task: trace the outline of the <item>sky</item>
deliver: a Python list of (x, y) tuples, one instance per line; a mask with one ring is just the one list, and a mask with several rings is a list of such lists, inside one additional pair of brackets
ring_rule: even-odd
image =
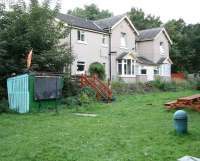
[(61, 0), (62, 7), (61, 10), (62, 13), (66, 13), (68, 9), (72, 9), (76, 7), (83, 7), (84, 5), (88, 5), (92, 3), (94, 3), (101, 9), (107, 9), (111, 11), (116, 15), (125, 13), (128, 11), (130, 11), (131, 7), (135, 7), (140, 8), (147, 14), (151, 14), (157, 16), (159, 16), (163, 22), (166, 22), (171, 19), (176, 19), (183, 18), (187, 24), (193, 23), (200, 23), (200, 0)]

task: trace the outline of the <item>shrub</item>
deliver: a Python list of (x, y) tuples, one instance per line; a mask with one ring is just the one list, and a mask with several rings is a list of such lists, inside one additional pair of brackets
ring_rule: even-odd
[(200, 81), (197, 81), (196, 85), (196, 89), (199, 90), (200, 90)]
[(78, 96), (70, 96), (66, 98), (63, 98), (61, 101), (61, 103), (64, 104), (68, 106), (75, 106), (80, 105), (80, 102)]
[(95, 101), (96, 99), (96, 94), (94, 90), (89, 87), (85, 87), (81, 89), (79, 96), (79, 100), (81, 105), (86, 104), (88, 104)]
[(66, 98), (63, 98), (61, 101), (61, 103), (72, 107), (73, 106), (75, 107), (80, 105), (89, 104), (95, 101), (96, 99), (96, 94), (94, 90), (89, 87), (85, 87), (80, 90), (78, 95), (74, 96), (70, 96)]
[(63, 93), (63, 97), (67, 97), (74, 96), (78, 95), (80, 91), (80, 87), (79, 83), (78, 78), (66, 77), (64, 77)]
[(112, 89), (114, 94), (130, 94), (143, 93), (157, 91), (175, 91), (187, 89), (193, 89), (196, 87), (196, 83), (193, 81), (183, 81), (185, 80), (177, 81), (164, 81), (160, 79), (157, 79), (157, 80), (149, 82), (142, 83), (142, 82), (129, 83), (121, 82), (112, 82)]
[(90, 75), (92, 75), (96, 74), (97, 75), (99, 79), (104, 80), (106, 75), (105, 74), (105, 68), (101, 63), (95, 62), (91, 64), (90, 63), (89, 70)]

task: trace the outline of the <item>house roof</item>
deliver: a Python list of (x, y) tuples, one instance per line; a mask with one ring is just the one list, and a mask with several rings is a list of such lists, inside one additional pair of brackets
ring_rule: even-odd
[(149, 41), (154, 39), (162, 30), (162, 28), (158, 27), (160, 28), (153, 28), (144, 30), (140, 30), (139, 33), (139, 35), (137, 41)]
[(72, 15), (59, 13), (57, 16), (58, 19), (68, 24), (73, 26), (82, 28), (89, 29), (102, 32), (105, 32), (102, 28), (98, 27), (94, 22), (94, 21), (89, 20), (85, 19), (75, 16)]
[(149, 41), (153, 40), (162, 32), (164, 33), (171, 45), (172, 43), (172, 42), (167, 32), (164, 27), (157, 27), (159, 28), (154, 28), (142, 30), (139, 31), (139, 37), (138, 35), (137, 40), (138, 42)]
[(167, 59), (164, 57), (162, 58), (160, 58), (157, 62), (157, 64), (161, 64)]
[(118, 56), (117, 57), (116, 59), (118, 60), (123, 58), (124, 57), (128, 54), (128, 52), (124, 52), (122, 53)]
[(137, 35), (139, 34), (138, 32), (127, 16), (126, 14), (125, 14), (114, 16), (107, 18), (94, 21), (89, 20), (85, 19), (75, 16), (69, 14), (65, 14), (59, 13), (56, 18), (68, 24), (73, 26), (96, 31), (108, 33), (108, 29), (111, 28), (111, 29), (113, 28), (119, 23), (123, 20), (126, 19), (130, 25), (137, 34)]
[(94, 21), (94, 23), (103, 29), (107, 29), (113, 26), (124, 17), (127, 15), (125, 14), (121, 14), (123, 15), (114, 16), (107, 18)]
[(164, 58), (160, 58), (157, 62), (158, 66), (159, 64), (163, 64), (167, 59), (169, 62), (169, 63), (173, 64), (172, 60), (168, 57), (162, 57)]
[(137, 57), (137, 61), (142, 64), (149, 65), (156, 65), (154, 62), (143, 57)]
[[(141, 57), (136, 57), (136, 61), (142, 64), (149, 65), (156, 65), (154, 62), (145, 58), (140, 56)], [(128, 54), (130, 54), (128, 52), (124, 52), (120, 54), (117, 58), (117, 60), (122, 59)]]

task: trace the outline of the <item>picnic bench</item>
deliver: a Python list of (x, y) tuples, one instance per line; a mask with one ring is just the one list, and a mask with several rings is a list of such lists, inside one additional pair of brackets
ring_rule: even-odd
[(168, 109), (186, 108), (189, 108), (194, 109), (199, 112), (200, 112), (200, 94), (196, 94), (194, 95), (185, 97), (179, 98), (177, 100), (166, 103), (165, 102), (165, 107)]

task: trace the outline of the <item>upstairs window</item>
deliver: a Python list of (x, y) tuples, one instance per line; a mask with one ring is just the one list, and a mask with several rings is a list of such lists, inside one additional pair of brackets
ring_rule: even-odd
[(85, 42), (85, 32), (80, 30), (78, 30), (77, 33), (77, 40), (80, 41)]
[(106, 45), (106, 35), (103, 35), (102, 38), (102, 45)]
[(126, 47), (127, 45), (127, 41), (126, 38), (127, 40), (126, 36), (127, 37), (126, 33), (121, 33), (121, 47)]
[(165, 51), (164, 50), (164, 43), (162, 42), (160, 42), (160, 54), (163, 55)]

